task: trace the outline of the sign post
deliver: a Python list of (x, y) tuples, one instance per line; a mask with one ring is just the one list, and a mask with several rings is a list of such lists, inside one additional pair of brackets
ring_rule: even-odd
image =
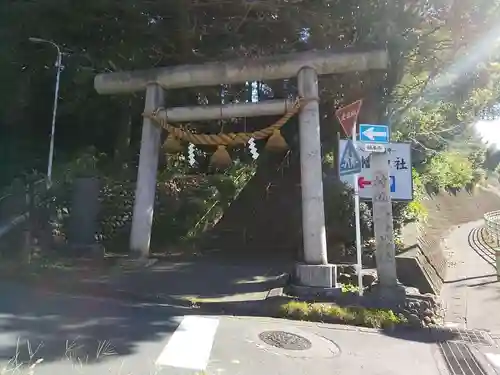
[[(347, 136), (351, 135), (352, 139), (352, 144), (356, 150), (356, 125), (358, 117), (362, 104), (362, 100), (359, 100), (345, 107), (339, 109), (335, 112), (336, 116), (344, 130)], [(356, 239), (357, 270), (358, 280), (358, 292), (361, 297), (363, 293), (362, 256), (361, 239), (360, 212), (359, 187), (358, 184), (354, 184), (355, 225)], [(360, 169), (354, 173), (354, 181), (358, 181), (358, 176), (361, 169), (362, 163), (360, 163)]]
[(373, 221), (376, 246), (376, 257), (377, 271), (379, 283), (382, 290), (390, 290), (397, 287), (397, 281), (394, 238), (393, 227), (393, 216), (391, 198), (391, 184), (387, 159), (387, 154), (383, 153), (375, 153), (371, 155), (374, 170), (372, 183)]
[[(355, 219), (356, 249), (357, 260), (358, 276), (358, 281), (359, 295), (362, 296), (363, 294), (363, 286), (362, 263), (361, 231), (360, 214), (360, 208), (359, 187), (356, 183), (354, 189)], [(352, 135), (353, 143), (356, 144), (356, 121), (353, 126)], [(355, 180), (357, 180), (359, 176), (359, 172), (354, 175)]]
[[(398, 286), (396, 269), (394, 235), (393, 230), (393, 216), (391, 198), (391, 192), (396, 189), (395, 175), (390, 177), (388, 161), (388, 156), (386, 152), (385, 147), (381, 148), (375, 147), (381, 144), (389, 144), (390, 138), (389, 127), (385, 125), (378, 125), (360, 124), (360, 140), (366, 144), (365, 149), (372, 150), (370, 155), (373, 171), (371, 184), (372, 188), (373, 220), (376, 249), (377, 274), (382, 293), (394, 290)], [(354, 184), (359, 187), (359, 182)]]

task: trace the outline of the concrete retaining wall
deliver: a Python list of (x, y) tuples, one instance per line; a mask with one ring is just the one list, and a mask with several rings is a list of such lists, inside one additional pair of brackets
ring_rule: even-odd
[(461, 191), (454, 193), (443, 192), (435, 196), (429, 196), (425, 203), (428, 213), (427, 223), (421, 224), (411, 224), (404, 228), (403, 233), (406, 250), (397, 256), (398, 278), (406, 285), (419, 288), (422, 293), (428, 292), (438, 294), (446, 278), (447, 264), (443, 242), (452, 227), (465, 223), (481, 219), (485, 212), (500, 209), (500, 193), (491, 188), (477, 187), (474, 192)]

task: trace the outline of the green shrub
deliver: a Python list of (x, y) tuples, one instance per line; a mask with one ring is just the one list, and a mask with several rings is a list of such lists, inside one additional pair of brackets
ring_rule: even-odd
[(486, 149), (481, 147), (473, 150), (467, 157), (471, 164), (473, 169), (477, 170), (481, 170), (485, 166), (486, 158)]
[(404, 213), (403, 213), (405, 221), (409, 222), (412, 221), (425, 221), (427, 218), (428, 213), (427, 210), (422, 201), (414, 200), (410, 202), (409, 202), (405, 208)]
[(286, 304), (285, 304), (280, 307), (280, 316), (289, 318), (294, 319), (301, 320), (305, 318), (309, 315), (309, 305), (305, 302), (296, 301), (292, 301)]
[(279, 317), (298, 320), (331, 323), (347, 324), (375, 328), (384, 328), (407, 323), (406, 319), (398, 316), (391, 310), (381, 309), (369, 309), (359, 306), (341, 307), (333, 304), (313, 303), (298, 301), (292, 301), (285, 304), (281, 305), (278, 313)]
[[(328, 240), (330, 244), (339, 243), (344, 244), (347, 251), (354, 253), (356, 237), (355, 230), (354, 198), (353, 189), (340, 182), (336, 182), (325, 185), (325, 211)], [(367, 239), (372, 238), (372, 216), (371, 211), (366, 203), (361, 202), (360, 207), (361, 234), (362, 238)]]
[(404, 223), (415, 221), (425, 221), (427, 217), (427, 210), (422, 202), (427, 198), (427, 196), (424, 183), (421, 175), (413, 168), (412, 170), (413, 188), (413, 199), (411, 202), (403, 203), (396, 203), (394, 213), (396, 223), (395, 228), (401, 228)]
[(473, 167), (471, 161), (459, 153), (449, 151), (434, 155), (427, 164), (423, 174), (423, 182), (428, 186), (438, 191), (448, 188), (453, 189), (461, 189), (468, 185), (473, 179)]
[(341, 288), (343, 293), (358, 293), (359, 289), (360, 288), (356, 285), (350, 284), (343, 284)]
[[(225, 173), (206, 175), (201, 174), (191, 175), (187, 164), (172, 157), (169, 161), (169, 165), (158, 172), (152, 232), (152, 248), (177, 244), (184, 241), (191, 241), (208, 229), (219, 219), (223, 212), (253, 175), (256, 166), (235, 162), (233, 167)], [(45, 198), (50, 204), (50, 222), (53, 232), (62, 237), (67, 237), (68, 219), (71, 213), (71, 192), (75, 178), (91, 176), (99, 178), (101, 183), (99, 227), (96, 239), (113, 252), (127, 250), (127, 246), (120, 246), (128, 241), (135, 194), (137, 169), (135, 165), (118, 165), (112, 160), (96, 153), (94, 149), (87, 149), (70, 162), (59, 166), (54, 174), (57, 188), (52, 189), (49, 197)]]
[(478, 168), (479, 169), (475, 169), (472, 174), (472, 182), (475, 183), (479, 183), (483, 181), (486, 177), (486, 173), (484, 169)]

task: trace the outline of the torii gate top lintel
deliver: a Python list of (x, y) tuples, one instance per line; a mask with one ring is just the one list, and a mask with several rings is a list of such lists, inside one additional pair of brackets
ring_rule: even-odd
[(388, 64), (388, 53), (384, 50), (377, 50), (362, 52), (346, 49), (341, 52), (328, 50), (276, 55), (257, 59), (244, 59), (222, 62), (215, 62), (193, 65), (185, 65), (124, 72), (105, 73), (97, 75), (94, 82), (95, 89), (100, 94), (117, 94), (144, 91), (149, 84), (155, 83), (165, 89), (208, 86), (238, 83), (249, 81), (286, 79), (297, 76), (298, 72), (305, 67), (313, 68), (317, 74), (321, 75), (378, 69), (386, 69)]

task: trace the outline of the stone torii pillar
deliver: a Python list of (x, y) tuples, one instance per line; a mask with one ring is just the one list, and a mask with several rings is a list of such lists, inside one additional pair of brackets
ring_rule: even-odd
[[(130, 248), (131, 252), (140, 257), (149, 253), (150, 240), (153, 217), (156, 187), (158, 162), (161, 143), (161, 128), (156, 125), (151, 119), (144, 117), (143, 123), (139, 161), (138, 173), (133, 211), (131, 237), (130, 238)], [(165, 104), (165, 92), (158, 84), (151, 84), (146, 87), (145, 104), (145, 113), (151, 112)]]
[(298, 74), (298, 87), (299, 95), (305, 99), (307, 103), (300, 113), (299, 118), (300, 157), (301, 173), (302, 211), (302, 222), (304, 249), (310, 250), (304, 253), (305, 264), (328, 265), (327, 254), (323, 192), (322, 163), (320, 132), (318, 78), (315, 69), (308, 67), (303, 67)]
[[(299, 94), (308, 101), (299, 114), (303, 236), (305, 264), (298, 266), (298, 274), (304, 286), (332, 287), (332, 274), (327, 257), (322, 175), (319, 110), (318, 105), (318, 75), (334, 74), (375, 69), (386, 69), (389, 55), (383, 50), (363, 52), (346, 49), (342, 52), (319, 51), (280, 55), (253, 60), (241, 60), (161, 68), (139, 71), (98, 74), (93, 83), (98, 94), (122, 94), (146, 91), (146, 112), (165, 105), (163, 90), (179, 88), (211, 86), (259, 81), (286, 79), (298, 76)], [(160, 129), (144, 118), (138, 176), (134, 207), (130, 245), (131, 250), (145, 257), (149, 256), (149, 251), (160, 142)], [(236, 104), (223, 106), (208, 106), (167, 109), (161, 114), (173, 122), (189, 121), (209, 119), (284, 114), (290, 103), (286, 101), (273, 101), (269, 102)]]

